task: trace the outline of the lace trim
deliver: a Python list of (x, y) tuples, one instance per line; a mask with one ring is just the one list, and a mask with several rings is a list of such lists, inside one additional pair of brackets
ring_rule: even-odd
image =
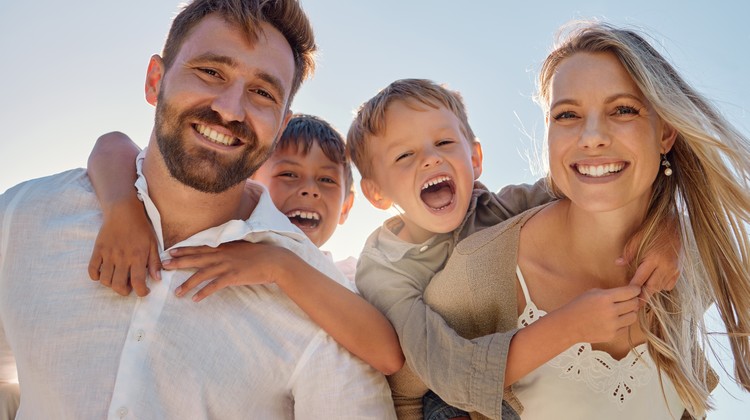
[[(656, 370), (650, 366), (651, 360), (645, 343), (638, 345), (621, 360), (614, 359), (608, 352), (592, 349), (591, 343), (577, 343), (546, 364), (559, 369), (561, 378), (585, 383), (589, 389), (597, 393), (606, 393), (608, 399), (622, 409), (633, 397), (637, 389), (646, 386), (655, 376)], [(539, 309), (531, 302), (527, 302), (527, 306), (518, 320), (519, 327), (526, 327), (543, 316), (547, 313)]]

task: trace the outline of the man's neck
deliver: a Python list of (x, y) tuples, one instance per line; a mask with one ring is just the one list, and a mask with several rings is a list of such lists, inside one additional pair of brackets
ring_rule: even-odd
[(170, 176), (169, 172), (158, 154), (148, 150), (143, 165), (143, 172), (148, 184), (148, 194), (159, 212), (165, 250), (199, 232), (225, 223), (230, 220), (248, 218), (255, 207), (257, 200), (244, 194), (244, 182), (221, 193), (215, 194), (202, 192), (186, 186)]

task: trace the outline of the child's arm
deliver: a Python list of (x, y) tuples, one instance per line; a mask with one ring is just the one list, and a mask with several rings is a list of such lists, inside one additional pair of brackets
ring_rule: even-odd
[(147, 268), (152, 278), (159, 279), (161, 266), (156, 238), (143, 206), (137, 196), (134, 186), (136, 178), (135, 161), (140, 149), (125, 135), (119, 132), (107, 133), (99, 138), (89, 158), (87, 171), (102, 208), (103, 216), (103, 223), (96, 240), (88, 270), (92, 280), (99, 280), (103, 285), (108, 286), (123, 296), (129, 294), (132, 286), (138, 296), (146, 296), (149, 290), (146, 284), (146, 274)]
[(365, 300), (315, 269), (289, 250), (272, 245), (240, 241), (222, 244), (217, 248), (205, 247), (189, 247), (171, 250), (172, 260), (163, 261), (165, 269), (198, 268), (197, 272), (175, 290), (180, 297), (206, 280), (211, 280), (194, 295), (192, 299), (198, 301), (227, 286), (243, 285), (275, 282), (289, 298), (293, 301), (318, 325), (346, 349), (386, 375), (392, 374), (400, 369), (404, 361), (398, 339), (389, 321), (376, 309)]

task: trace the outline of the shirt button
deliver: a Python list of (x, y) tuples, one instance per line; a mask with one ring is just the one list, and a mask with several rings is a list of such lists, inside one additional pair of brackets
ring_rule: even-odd
[(128, 413), (128, 409), (125, 407), (121, 407), (117, 409), (117, 415), (121, 418), (122, 418), (126, 417)]
[(425, 245), (423, 246), (418, 250), (421, 252), (423, 252), (427, 250), (429, 248), (427, 247), (429, 246)]
[(141, 329), (140, 329), (136, 331), (134, 335), (134, 339), (139, 342), (143, 341), (143, 340), (145, 336), (145, 332)]

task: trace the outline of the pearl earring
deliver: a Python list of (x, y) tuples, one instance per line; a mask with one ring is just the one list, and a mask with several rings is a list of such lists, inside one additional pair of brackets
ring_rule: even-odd
[(666, 154), (662, 154), (662, 158), (661, 165), (665, 168), (663, 172), (665, 176), (671, 176), (673, 172), (672, 168), (671, 170), (671, 165), (666, 156)]

